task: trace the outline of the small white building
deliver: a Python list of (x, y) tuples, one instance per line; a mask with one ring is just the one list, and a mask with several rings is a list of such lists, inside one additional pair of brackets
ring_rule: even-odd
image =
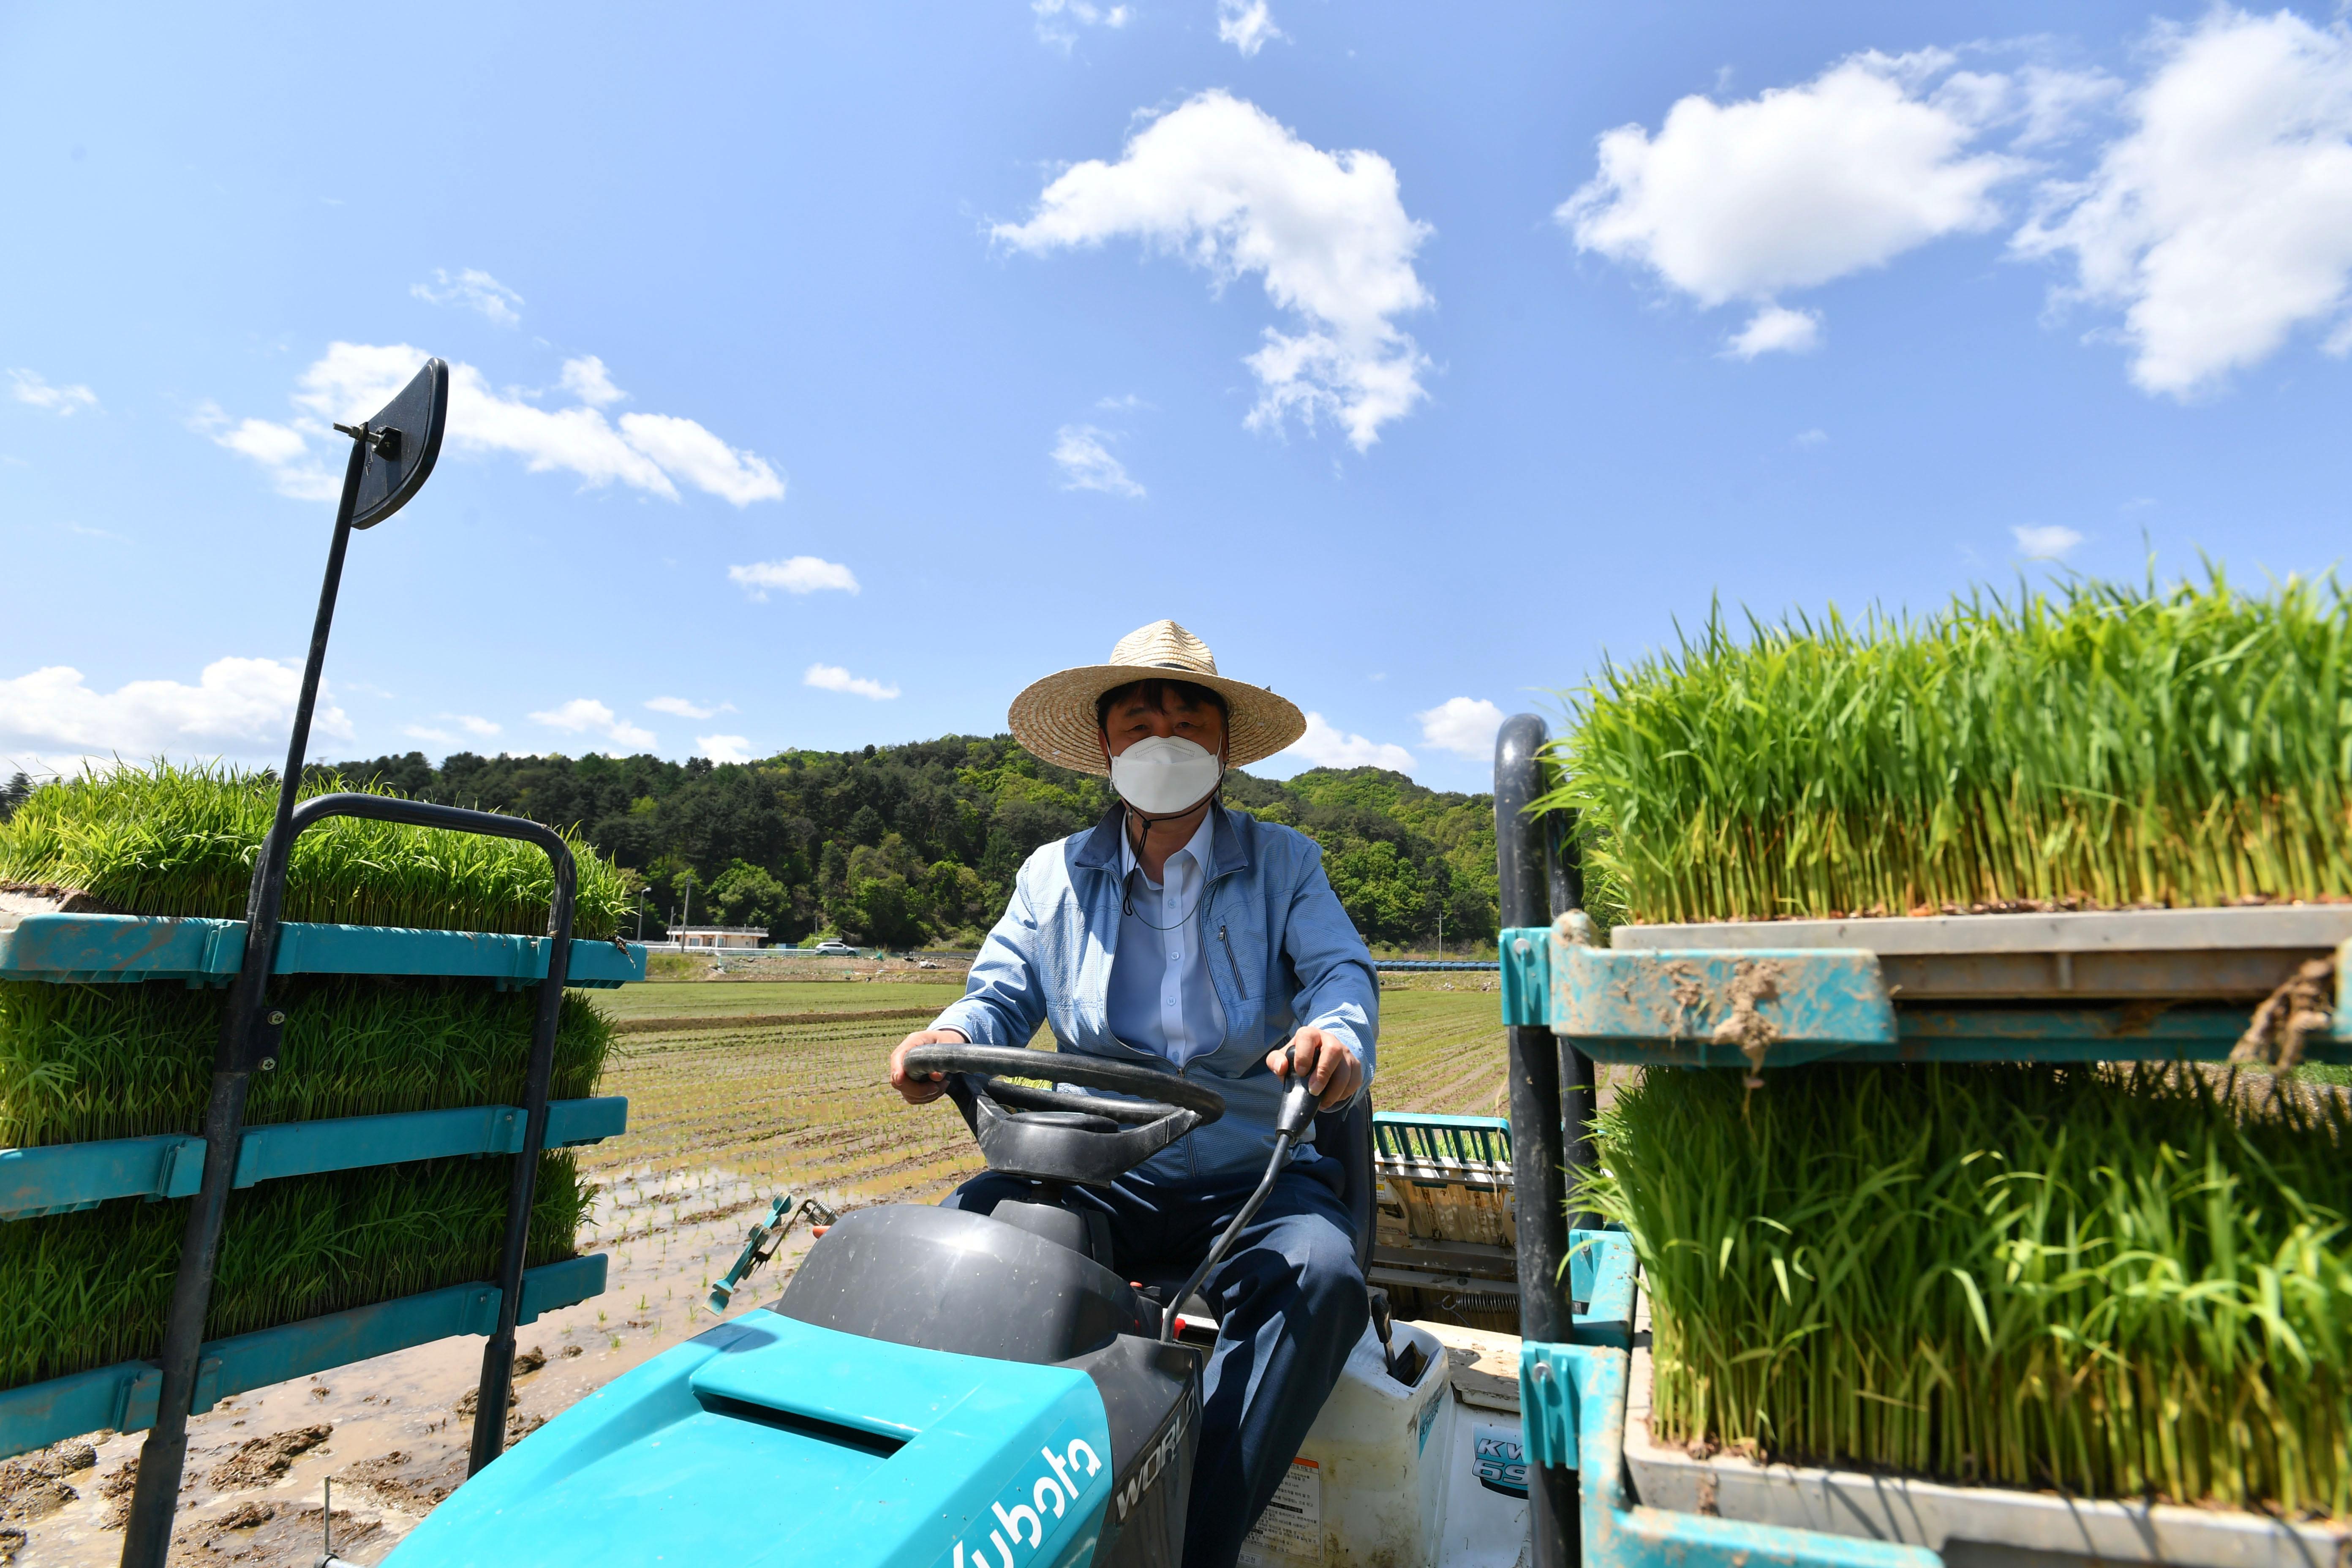
[(683, 949), (758, 949), (763, 947), (768, 940), (766, 928), (744, 928), (681, 926), (671, 928), (671, 940)]

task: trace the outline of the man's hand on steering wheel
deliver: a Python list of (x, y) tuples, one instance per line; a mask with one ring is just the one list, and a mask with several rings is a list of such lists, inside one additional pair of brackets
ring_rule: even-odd
[(955, 1029), (934, 1029), (909, 1034), (894, 1050), (889, 1060), (889, 1082), (909, 1104), (919, 1105), (937, 1100), (945, 1092), (944, 1075), (938, 1073), (909, 1076), (904, 1064), (908, 1051), (920, 1046), (937, 1044), (970, 1044), (967, 1037)]
[[(1269, 1052), (1265, 1059), (1268, 1069), (1279, 1075), (1289, 1069), (1304, 1072), (1320, 1110), (1329, 1110), (1349, 1100), (1361, 1085), (1364, 1071), (1355, 1053), (1336, 1035), (1312, 1026), (1298, 1028), (1285, 1046)], [(1286, 1062), (1296, 1066), (1286, 1069)]]

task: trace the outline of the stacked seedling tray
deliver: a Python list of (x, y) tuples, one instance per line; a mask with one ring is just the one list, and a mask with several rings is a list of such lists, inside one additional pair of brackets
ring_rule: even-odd
[[(192, 1408), (257, 1386), (498, 1323), (511, 1158), (525, 1147), (535, 996), (551, 963), (546, 910), (552, 871), (538, 847), (344, 816), (323, 821), (295, 842), (286, 889), (291, 920), (281, 926), (269, 1005), (283, 1016), (275, 1052), (247, 1098)], [(206, 1092), (231, 985), (246, 955), (245, 887), (270, 816), (275, 781), (156, 769), (48, 786), (0, 831), (0, 1457), (99, 1428), (142, 1429), (155, 1420), (160, 1350), (187, 1209), (205, 1174)], [(585, 998), (566, 994), (558, 1020), (518, 1321), (599, 1294), (606, 1258), (572, 1255), (588, 1196), (567, 1150), (622, 1132), (626, 1101), (591, 1096), (611, 1029)], [(568, 985), (605, 989), (643, 976), (643, 953), (608, 940), (622, 895), (609, 866), (580, 852), (582, 940), (569, 948)]]
[(2342, 595), (2293, 583), (2253, 601), (2216, 584), (2162, 595), (2081, 585), (2054, 601), (1972, 602), (1924, 624), (1759, 628), (1743, 643), (1713, 630), (1674, 658), (1610, 674), (1559, 754), (1606, 934), (1580, 911), (1503, 935), (1505, 1019), (1546, 1026), (1574, 1054), (1648, 1069), (1600, 1120), (1600, 1167), (1585, 1173), (1578, 1202), (1627, 1229), (1642, 1262), (1648, 1329), (1630, 1351), (1529, 1344), (1525, 1371), (1566, 1401), (1548, 1439), (1530, 1416), (1530, 1460), (1577, 1470), (1585, 1561), (1622, 1564), (1663, 1552), (1692, 1562), (2138, 1561), (2237, 1566), (2342, 1560), (2352, 1541), (2352, 1111), (2331, 1082), (2298, 1083), (2295, 1064), (2352, 1061), (2351, 614)]
[(1506, 1119), (1377, 1111), (1374, 1118), (1374, 1160), (1380, 1185), (1375, 1243), (1367, 1282), (1386, 1289), (1398, 1316), (1507, 1333), (1519, 1331), (1509, 1128)]

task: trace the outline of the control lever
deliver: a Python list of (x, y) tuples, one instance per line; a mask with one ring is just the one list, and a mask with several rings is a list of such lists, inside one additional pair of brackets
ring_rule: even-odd
[(1199, 1289), (1210, 1271), (1223, 1259), (1264, 1202), (1286, 1162), (1295, 1141), (1312, 1121), (1317, 1103), (1307, 1075), (1297, 1070), (1292, 1047), (1286, 1049), (1282, 1077), (1288, 1085), (1277, 1116), (1276, 1142), (1265, 1173), (1254, 1192), (1185, 1283), (1171, 1299), (1169, 1310), (1164, 1312), (1160, 1338), (1162, 1343), (1173, 1342), (1178, 1310)]
[(796, 1218), (808, 1217), (817, 1235), (837, 1219), (834, 1212), (813, 1197), (802, 1199), (794, 1211), (794, 1194), (787, 1194), (774, 1200), (766, 1220), (751, 1227), (743, 1251), (724, 1278), (713, 1285), (706, 1305), (715, 1313), (725, 1313), (734, 1293), (750, 1275), (771, 1259)]
[(1376, 1287), (1369, 1287), (1367, 1293), (1373, 1326), (1381, 1346), (1386, 1372), (1393, 1380), (1409, 1387), (1416, 1387), (1429, 1363), (1422, 1347), (1408, 1338), (1404, 1351), (1398, 1354), (1393, 1346), (1393, 1313), (1387, 1291)]
[(1382, 1350), (1385, 1369), (1392, 1378), (1396, 1375), (1397, 1369), (1392, 1342), (1393, 1323), (1391, 1304), (1385, 1290), (1377, 1287), (1368, 1288), (1367, 1294), (1372, 1324)]

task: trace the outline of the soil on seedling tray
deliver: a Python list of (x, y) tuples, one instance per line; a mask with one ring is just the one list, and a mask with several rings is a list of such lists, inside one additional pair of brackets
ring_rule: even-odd
[[(884, 1080), (888, 1049), (957, 993), (901, 984), (878, 998), (860, 985), (826, 985), (642, 984), (599, 997), (625, 1025), (597, 1092), (630, 1099), (628, 1133), (581, 1152), (583, 1177), (602, 1187), (578, 1247), (611, 1257), (606, 1293), (521, 1328), (505, 1434), (510, 1444), (611, 1380), (719, 1321), (702, 1306), (711, 1280), (733, 1264), (749, 1227), (782, 1193), (814, 1196), (838, 1212), (883, 1202), (932, 1202), (983, 1167), (966, 1128), (949, 1103), (907, 1108)], [(312, 1568), (323, 1545), (322, 1483), (332, 1479), (334, 1552), (353, 1564), (376, 1564), (465, 1479), (484, 1341), (468, 1335), (235, 1396), (193, 1420), (172, 1563)], [(119, 1561), (142, 1434), (100, 1433), (0, 1464), (0, 1568), (110, 1568)], [(1496, 1115), (1502, 1100), (1505, 1047), (1493, 993), (1467, 989), (1384, 994), (1377, 1100), (1382, 1108)], [(729, 1317), (773, 1301), (811, 1240), (798, 1224), (773, 1262), (738, 1293)]]

